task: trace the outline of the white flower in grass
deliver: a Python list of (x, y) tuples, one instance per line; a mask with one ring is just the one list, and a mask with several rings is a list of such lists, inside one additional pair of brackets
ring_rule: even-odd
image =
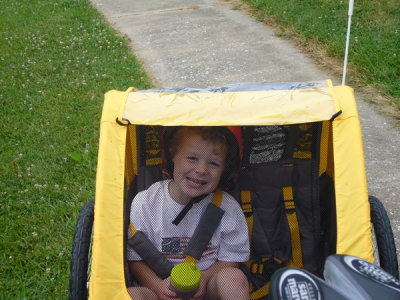
[(39, 236), (38, 235), (37, 232), (32, 232), (32, 236), (35, 238)]

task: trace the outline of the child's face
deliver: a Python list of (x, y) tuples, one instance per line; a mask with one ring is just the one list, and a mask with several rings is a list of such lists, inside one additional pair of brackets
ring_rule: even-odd
[(171, 195), (177, 203), (186, 204), (192, 198), (213, 192), (217, 187), (225, 167), (226, 150), (224, 145), (217, 144), (204, 140), (199, 134), (192, 134), (184, 138), (179, 146), (177, 152), (173, 158), (174, 166), (174, 180), (170, 188)]

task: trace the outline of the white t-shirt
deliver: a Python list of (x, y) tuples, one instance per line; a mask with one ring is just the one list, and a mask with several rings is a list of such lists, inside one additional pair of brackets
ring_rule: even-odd
[[(174, 264), (182, 263), (185, 257), (183, 251), (189, 242), (206, 207), (212, 201), (213, 193), (194, 205), (178, 225), (171, 224), (172, 222), (185, 206), (174, 201), (171, 197), (168, 191), (168, 185), (171, 180), (166, 180), (155, 183), (146, 190), (137, 194), (132, 203), (130, 217), (136, 229), (145, 233), (147, 237), (156, 247), (160, 251)], [(200, 270), (205, 270), (214, 264), (217, 260), (229, 262), (243, 262), (249, 260), (249, 244), (248, 229), (246, 221), (240, 206), (236, 200), (229, 194), (223, 192), (223, 198), (221, 203), (221, 207), (225, 212), (207, 248), (202, 255), (201, 259), (196, 263)], [(141, 260), (140, 256), (128, 246), (127, 255), (127, 260)]]

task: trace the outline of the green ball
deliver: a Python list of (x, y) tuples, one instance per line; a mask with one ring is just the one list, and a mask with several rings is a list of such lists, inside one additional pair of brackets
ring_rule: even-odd
[(201, 278), (201, 273), (197, 266), (193, 263), (185, 263), (185, 262), (177, 265), (172, 269), (171, 274), (171, 282), (175, 288), (182, 290), (191, 290), (195, 289), (199, 286)]

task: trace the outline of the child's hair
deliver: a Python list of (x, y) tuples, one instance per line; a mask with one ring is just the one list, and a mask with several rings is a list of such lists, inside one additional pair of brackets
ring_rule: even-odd
[(169, 143), (169, 150), (172, 157), (176, 155), (180, 146), (184, 140), (189, 135), (196, 134), (206, 141), (210, 142), (214, 144), (218, 144), (222, 146), (223, 150), (226, 154), (225, 161), (230, 161), (228, 160), (229, 150), (229, 146), (225, 135), (221, 131), (214, 127), (202, 126), (204, 127), (180, 127), (177, 131), (172, 137)]

